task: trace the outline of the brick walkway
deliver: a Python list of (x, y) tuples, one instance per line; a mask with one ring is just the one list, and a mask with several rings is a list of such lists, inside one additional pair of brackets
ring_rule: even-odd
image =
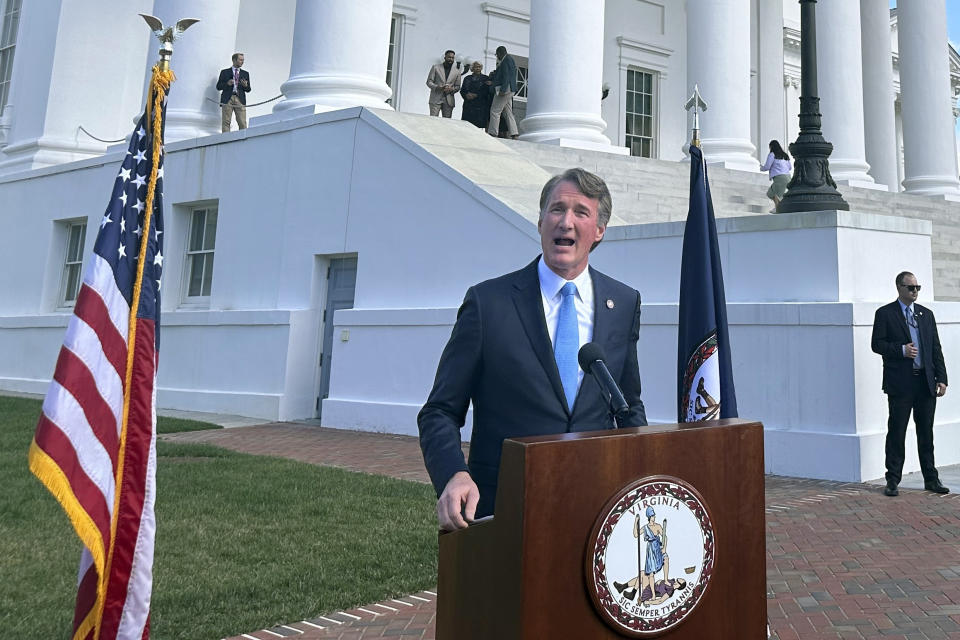
[[(852, 639), (917, 640), (960, 639), (960, 493), (943, 496), (902, 488), (900, 498), (885, 498), (877, 486), (772, 477), (766, 481), (768, 609), (773, 636), (781, 640), (845, 640)], [(241, 452), (277, 456), (426, 482), (417, 440), (411, 437), (362, 433), (299, 425), (275, 424), (232, 429), (183, 433), (162, 437), (176, 442), (206, 442)], [(251, 631), (230, 640), (295, 637), (301, 640), (358, 639), (394, 637), (426, 640), (434, 638), (434, 594), (426, 592), (342, 612), (326, 612), (321, 616), (266, 630)]]

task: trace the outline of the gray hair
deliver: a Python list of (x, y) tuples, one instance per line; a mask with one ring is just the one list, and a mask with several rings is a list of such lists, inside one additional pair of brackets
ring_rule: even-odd
[(576, 186), (579, 192), (589, 198), (598, 200), (598, 228), (606, 227), (609, 222), (612, 211), (612, 199), (607, 186), (602, 178), (581, 168), (577, 167), (569, 169), (558, 175), (552, 177), (543, 187), (540, 198), (540, 217), (542, 217), (553, 190), (560, 182), (569, 182)]

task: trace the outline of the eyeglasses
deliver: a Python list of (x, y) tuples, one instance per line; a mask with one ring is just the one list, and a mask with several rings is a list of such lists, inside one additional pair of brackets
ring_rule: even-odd
[(921, 285), (901, 285), (909, 291), (912, 292), (919, 292), (921, 289)]

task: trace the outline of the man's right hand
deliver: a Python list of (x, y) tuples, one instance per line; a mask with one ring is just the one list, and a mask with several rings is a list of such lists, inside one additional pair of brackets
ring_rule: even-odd
[(466, 528), (474, 518), (479, 498), (479, 489), (467, 472), (461, 471), (453, 475), (446, 485), (438, 500), (436, 508), (440, 530), (449, 531)]
[(229, 79), (227, 84), (230, 86), (232, 86), (234, 85), (234, 81), (231, 77), (231, 79)]
[(904, 345), (903, 347), (904, 357), (912, 360), (917, 356), (918, 350), (916, 346), (911, 342)]

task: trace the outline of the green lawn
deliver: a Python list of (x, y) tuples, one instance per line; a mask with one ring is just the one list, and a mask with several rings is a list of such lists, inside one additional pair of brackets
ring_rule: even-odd
[[(433, 492), (427, 485), (321, 467), (285, 460), (240, 454), (209, 446), (159, 442), (156, 554), (151, 638), (216, 639), (432, 587), (436, 579), (436, 530)], [(67, 638), (71, 622), (80, 544), (58, 504), (27, 470), (26, 455), (39, 411), (39, 401), (0, 397), (0, 602), (0, 638)], [(185, 430), (190, 422), (161, 420), (159, 430)]]

